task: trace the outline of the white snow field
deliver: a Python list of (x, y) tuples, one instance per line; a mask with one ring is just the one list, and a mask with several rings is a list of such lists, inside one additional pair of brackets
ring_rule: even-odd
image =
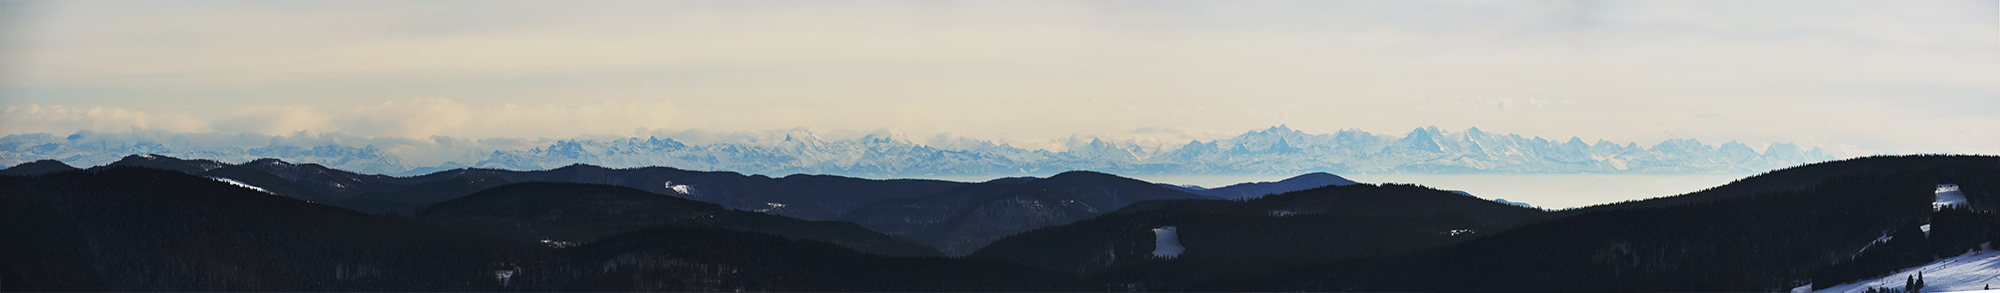
[(677, 185), (670, 181), (667, 181), (663, 184), (665, 188), (671, 190), (678, 193), (682, 195), (692, 195), (692, 187), (689, 185)]
[(1935, 200), (1933, 204), (1934, 210), (1940, 210), (1953, 207), (1968, 207), (1968, 201), (1960, 190), (1960, 187), (1954, 184), (1939, 184), (1935, 192)]
[(1981, 245), (1981, 249), (1958, 256), (1938, 260), (1928, 264), (1903, 270), (1878, 279), (1865, 280), (1858, 282), (1838, 285), (1812, 292), (1817, 293), (1855, 293), (1862, 292), (1870, 288), (1889, 288), (1902, 289), (1906, 282), (1906, 277), (1922, 272), (1926, 285), (1920, 292), (1956, 292), (1981, 291), (1989, 285), (2000, 287), (2000, 251), (1992, 250), (1989, 243)]
[(1177, 226), (1165, 226), (1158, 228), (1152, 229), (1156, 236), (1156, 249), (1152, 252), (1152, 256), (1169, 259), (1178, 257), (1184, 250), (1178, 240), (1177, 231)]
[(236, 180), (227, 178), (219, 177), (207, 177), (214, 180), (231, 184), (240, 187), (270, 194), (274, 194), (262, 188), (244, 183)]
[[(1876, 244), (1884, 243), (1894, 238), (1887, 235), (1887, 231), (1884, 231), (1884, 236), (1879, 237), (1878, 239), (1866, 245), (1849, 258), (1851, 259), (1856, 258), (1863, 252), (1870, 248)], [(1928, 234), (1925, 235), (1928, 236)]]

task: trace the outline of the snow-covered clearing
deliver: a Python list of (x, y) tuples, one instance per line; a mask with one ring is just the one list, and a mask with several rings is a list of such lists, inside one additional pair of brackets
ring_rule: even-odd
[(1935, 192), (1935, 200), (1933, 204), (1934, 209), (1940, 210), (1952, 207), (1965, 207), (1969, 206), (1966, 198), (1960, 190), (1960, 187), (1954, 184), (1939, 184)]
[(1184, 247), (1181, 246), (1178, 239), (1176, 226), (1165, 226), (1158, 228), (1152, 229), (1156, 236), (1156, 249), (1151, 253), (1156, 257), (1171, 259), (1177, 257), (1184, 251)]
[(1992, 250), (1988, 244), (1982, 244), (1982, 249), (1954, 257), (1941, 259), (1925, 265), (1903, 270), (1878, 279), (1865, 280), (1858, 282), (1838, 285), (1812, 292), (1817, 293), (1861, 293), (1869, 288), (1890, 288), (1901, 289), (1905, 285), (1907, 277), (1922, 272), (1926, 286), (1920, 292), (1946, 292), (1981, 291), (1988, 285), (2000, 285), (2000, 251)]
[(1887, 231), (1885, 231), (1883, 236), (1880, 237), (1876, 240), (1866, 245), (1849, 258), (1852, 259), (1859, 256), (1863, 252), (1872, 247), (1873, 245), (1887, 242), (1894, 238), (1891, 236), (1887, 236)]
[(671, 190), (679, 194), (684, 195), (692, 195), (692, 187), (689, 185), (677, 185), (670, 181), (666, 181), (663, 185), (665, 189)]

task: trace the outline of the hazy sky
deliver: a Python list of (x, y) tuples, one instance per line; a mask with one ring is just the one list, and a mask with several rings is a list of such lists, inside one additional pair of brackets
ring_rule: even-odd
[(2000, 153), (2000, 1), (1979, 1), (558, 1), (0, 1), (0, 134), (148, 129), (184, 132), (340, 132), (364, 136), (545, 137), (640, 135), (665, 130), (725, 131), (808, 128), (931, 135), (945, 133), (1034, 147), (1037, 140), (1070, 136), (1149, 137), (1163, 141), (1210, 140), (1281, 124), (1312, 133), (1352, 128), (1396, 135), (1426, 125), (1563, 139), (1573, 136), (1650, 145), (1672, 137), (1706, 141), (1789, 142), (1855, 153)]

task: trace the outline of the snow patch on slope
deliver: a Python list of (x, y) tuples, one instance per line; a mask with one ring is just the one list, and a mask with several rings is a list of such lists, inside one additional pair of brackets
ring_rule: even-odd
[(1939, 184), (1935, 192), (1935, 200), (1933, 204), (1934, 210), (1940, 210), (1957, 207), (1968, 207), (1968, 201), (1962, 193), (1959, 186), (1954, 184)]
[(1922, 272), (1927, 286), (1919, 291), (1929, 292), (1980, 291), (1988, 285), (2000, 285), (2000, 251), (1992, 250), (1989, 243), (1981, 245), (1980, 250), (1972, 250), (1959, 256), (1938, 260), (1928, 264), (1903, 270), (1878, 279), (1871, 279), (1858, 282), (1838, 285), (1812, 292), (1817, 293), (1859, 293), (1871, 288), (1890, 288), (1901, 289), (1905, 285), (1906, 277)]
[(1887, 235), (1887, 231), (1885, 231), (1884, 235), (1866, 245), (1862, 248), (1849, 257), (1851, 259), (1856, 258), (1863, 252), (1870, 248), (1874, 245), (1890, 241), (1893, 237)]
[(663, 184), (665, 189), (671, 190), (679, 194), (684, 195), (692, 195), (692, 189), (690, 185), (677, 185), (670, 181), (667, 181)]
[(1152, 229), (1156, 237), (1156, 248), (1151, 254), (1156, 257), (1170, 259), (1178, 257), (1184, 250), (1178, 241), (1177, 226), (1165, 226), (1158, 228)]
[(211, 179), (240, 187), (270, 194), (276, 194), (262, 188), (244, 183), (236, 180), (227, 178), (219, 177), (207, 177)]

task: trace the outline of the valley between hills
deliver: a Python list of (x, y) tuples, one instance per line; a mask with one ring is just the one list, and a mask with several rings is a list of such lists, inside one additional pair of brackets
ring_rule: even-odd
[[(273, 159), (233, 163), (136, 154), (105, 165), (80, 168), (49, 159), (0, 169), (0, 232), (9, 238), (0, 252), (0, 291), (1113, 291), (1746, 292), (1856, 292), (1878, 288), (1932, 292), (1977, 290), (2000, 281), (2000, 256), (1991, 244), (2000, 234), (2000, 157), (1964, 155), (1877, 156), (1793, 166), (1678, 195), (1558, 210), (1485, 200), (1441, 188), (1414, 184), (1355, 182), (1331, 173), (1308, 173), (1284, 180), (1205, 188), (1156, 183), (1091, 171), (969, 182), (917, 179), (886, 180), (805, 174), (776, 177), (662, 167), (612, 168), (580, 164), (544, 170), (461, 168), (408, 176), (377, 175)], [(1930, 281), (1920, 288), (1892, 281), (1923, 272)]]

